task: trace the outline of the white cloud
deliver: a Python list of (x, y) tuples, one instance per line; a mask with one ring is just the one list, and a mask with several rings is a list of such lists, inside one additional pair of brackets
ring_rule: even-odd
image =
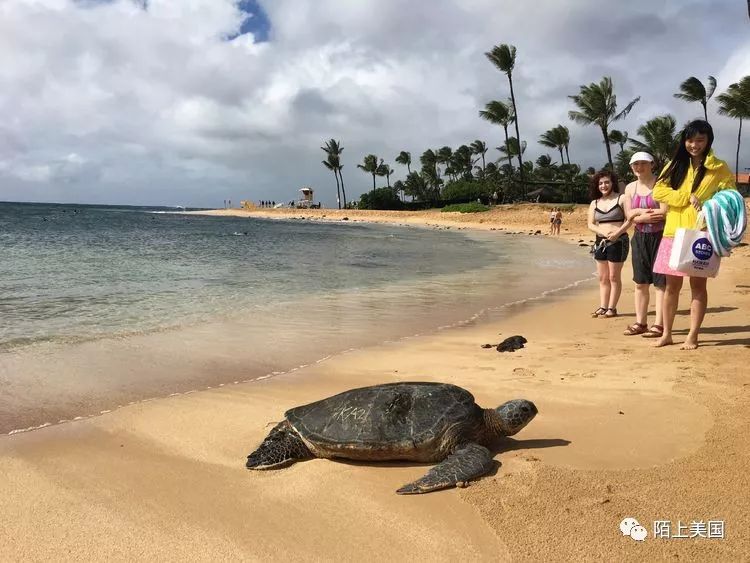
[[(543, 131), (561, 122), (571, 127), (571, 157), (585, 166), (602, 164), (605, 157), (598, 131), (573, 125), (566, 116), (579, 85), (612, 75), (621, 104), (640, 94), (641, 100), (627, 120), (616, 125), (634, 136), (638, 125), (650, 117), (671, 111), (682, 124), (701, 110), (671, 97), (686, 76), (718, 76), (720, 90), (750, 71), (749, 21), (742, 2), (702, 2), (698, 0), (588, 0), (520, 2), (489, 0), (441, 0), (406, 3), (394, 0), (320, 1), (277, 0), (262, 2), (272, 24), (269, 43), (256, 44), (248, 34), (226, 41), (237, 33), (246, 16), (233, 0), (150, 0), (147, 5), (131, 0), (2, 0), (0, 12), (0, 198), (157, 204), (217, 205), (224, 199), (292, 199), (300, 185), (314, 184), (324, 202), (335, 203), (335, 184), (320, 163), (322, 141), (334, 136), (345, 145), (344, 172), (350, 198), (369, 188), (371, 179), (355, 168), (366, 153), (377, 153), (401, 173), (393, 159), (400, 150), (411, 150), (415, 162), (422, 150), (484, 139), (493, 147), (501, 143), (502, 133), (476, 116), (487, 101), (508, 97), (507, 79), (490, 65), (483, 53), (502, 41), (519, 47), (515, 81), (522, 137), (527, 140), (530, 159), (548, 151), (534, 142)], [(717, 134), (716, 151), (729, 161), (734, 153), (736, 122), (712, 115)]]

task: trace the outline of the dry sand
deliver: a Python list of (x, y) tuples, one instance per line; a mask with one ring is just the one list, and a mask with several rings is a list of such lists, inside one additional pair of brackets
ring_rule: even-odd
[[(709, 284), (710, 305), (700, 350), (652, 349), (648, 340), (620, 335), (632, 316), (632, 290), (628, 282), (620, 306), (620, 319), (591, 319), (589, 313), (597, 303), (596, 282), (519, 308), (503, 322), (462, 327), (341, 355), (293, 373), (253, 383), (228, 386), (141, 403), (98, 417), (0, 438), (0, 560), (377, 560), (649, 560), (740, 561), (750, 556), (750, 500), (748, 482), (750, 419), (750, 328), (746, 311), (750, 301), (750, 247), (743, 247), (723, 263), (720, 277)], [(483, 406), (494, 406), (514, 396), (534, 400), (541, 413), (495, 458), (502, 463), (497, 472), (464, 488), (417, 496), (398, 496), (394, 489), (424, 473), (428, 467), (409, 464), (374, 465), (312, 460), (275, 472), (247, 472), (243, 461), (287, 408), (357, 386), (407, 380), (446, 381), (467, 387)], [(299, 214), (324, 220), (368, 220), (519, 231), (547, 229), (543, 208), (500, 209), (477, 218), (428, 212), (404, 215), (324, 210)], [(694, 521), (723, 520), (726, 538), (654, 539), (651, 523), (668, 519), (674, 528)], [(523, 334), (530, 341), (525, 349), (507, 355), (479, 347), (513, 334)], [(640, 543), (619, 533), (620, 520), (634, 516), (648, 529), (649, 537)], [(591, 237), (583, 232), (582, 209), (566, 215), (563, 234), (574, 242)], [(684, 339), (688, 322), (685, 293), (675, 335)]]

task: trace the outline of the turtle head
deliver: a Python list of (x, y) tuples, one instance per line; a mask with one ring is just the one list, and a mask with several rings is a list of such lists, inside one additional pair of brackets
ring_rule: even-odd
[(495, 409), (499, 419), (501, 433), (506, 436), (511, 436), (516, 434), (528, 424), (535, 416), (538, 412), (537, 408), (532, 402), (522, 399), (517, 399), (506, 402)]

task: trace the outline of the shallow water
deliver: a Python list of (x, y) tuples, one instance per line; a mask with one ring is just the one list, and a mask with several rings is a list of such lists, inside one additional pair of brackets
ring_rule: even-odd
[(92, 414), (145, 398), (268, 376), (350, 349), (422, 333), (500, 311), (504, 306), (591, 276), (590, 256), (555, 240), (490, 233), (474, 233), (378, 225), (195, 216), (167, 213), (162, 209), (13, 204), (0, 205), (0, 433)]

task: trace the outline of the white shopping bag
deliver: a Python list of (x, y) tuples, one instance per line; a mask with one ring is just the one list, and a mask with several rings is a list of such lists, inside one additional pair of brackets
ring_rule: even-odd
[(703, 223), (703, 212), (698, 215), (697, 228), (693, 229), (677, 228), (669, 260), (669, 268), (681, 272), (691, 277), (714, 277), (718, 274), (721, 258), (715, 252), (706, 232), (699, 230)]

